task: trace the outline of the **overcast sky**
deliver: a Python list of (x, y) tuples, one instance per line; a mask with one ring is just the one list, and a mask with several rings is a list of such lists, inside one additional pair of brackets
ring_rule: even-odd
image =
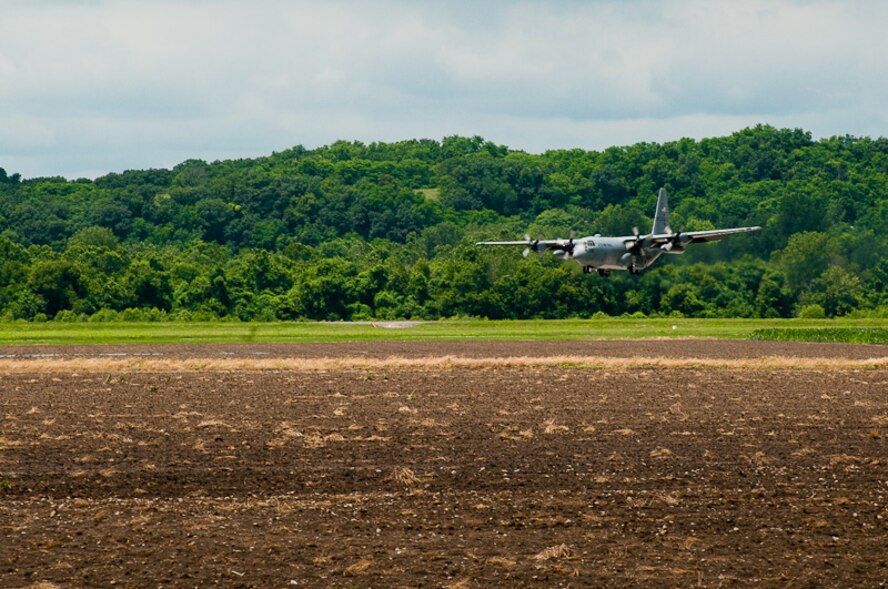
[(312, 148), (341, 139), (368, 142), (478, 134), (499, 144), (536, 153), (557, 148), (602, 149), (612, 145), (725, 135), (757, 123), (804, 128), (818, 137), (846, 134), (875, 137), (888, 135), (888, 3), (838, 0), (756, 1), (454, 1), (240, 1), (0, 0), (0, 167), (25, 176), (95, 177), (112, 171), (173, 166), (190, 157), (208, 160), (261, 156), (299, 144)]

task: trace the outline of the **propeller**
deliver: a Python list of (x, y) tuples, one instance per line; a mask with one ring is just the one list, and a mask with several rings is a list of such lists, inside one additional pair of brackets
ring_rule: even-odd
[(634, 238), (633, 240), (626, 240), (624, 243), (626, 249), (636, 255), (640, 252), (643, 240), (643, 237), (639, 235), (639, 230), (637, 226), (633, 226), (632, 231)]
[(532, 251), (537, 252), (539, 251), (538, 246), (541, 239), (532, 240), (529, 234), (525, 233), (524, 236), (525, 239), (528, 243), (528, 247), (522, 251), (522, 256), (526, 258), (530, 253)]
[(558, 240), (558, 249), (553, 251), (553, 255), (561, 257), (567, 257), (572, 256), (576, 245), (575, 241), (575, 233), (572, 229), (569, 233), (569, 238), (566, 240)]
[(690, 239), (682, 236), (685, 235), (685, 228), (683, 225), (679, 231), (669, 236), (669, 241), (662, 245), (661, 249), (668, 252), (674, 249), (677, 251), (683, 251), (686, 244)]
[(569, 237), (567, 242), (564, 247), (565, 251), (572, 256), (574, 250), (575, 244), (574, 240), (575, 238), (575, 231), (571, 230), (569, 233)]

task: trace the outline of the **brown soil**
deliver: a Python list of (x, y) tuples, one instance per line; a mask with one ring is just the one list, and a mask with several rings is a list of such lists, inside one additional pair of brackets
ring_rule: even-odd
[(673, 339), (629, 340), (538, 341), (455, 341), (451, 342), (409, 341), (315, 343), (281, 343), (267, 344), (255, 343), (183, 345), (179, 344), (137, 345), (53, 346), (49, 345), (0, 347), (0, 359), (102, 357), (121, 358), (134, 356), (138, 357), (269, 358), (315, 358), (364, 356), (369, 358), (402, 357), (431, 357), (445, 355), (455, 355), (472, 358), (573, 355), (623, 357), (634, 356), (685, 358), (748, 358), (772, 356), (819, 357), (862, 359), (888, 356), (888, 345), (867, 345), (736, 340), (688, 339)]
[[(207, 587), (491, 587), (495, 586), (596, 587), (878, 587), (888, 576), (888, 370), (591, 369), (548, 367), (150, 372), (128, 373), (42, 373), (0, 374), (0, 587)], [(884, 346), (817, 346), (696, 340), (683, 342), (484, 343), (170, 347), (145, 349), (173, 356), (268, 353), (280, 356), (390, 355), (541, 356), (546, 354), (643, 355), (653, 348), (659, 356), (726, 358), (756, 355), (865, 358), (885, 356)], [(120, 349), (64, 349), (66, 354), (117, 353)]]

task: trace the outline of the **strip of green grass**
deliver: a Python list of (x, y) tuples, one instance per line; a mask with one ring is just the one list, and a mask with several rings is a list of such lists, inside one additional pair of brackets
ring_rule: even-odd
[(385, 328), (380, 321), (376, 327), (368, 323), (172, 323), (0, 323), (0, 345), (214, 343), (261, 342), (413, 341), (574, 340), (607, 339), (684, 338), (690, 337), (743, 339), (751, 337), (754, 331), (772, 328), (812, 328), (822, 326), (849, 328), (873, 328), (888, 329), (888, 320), (834, 320), (669, 319), (604, 318), (584, 320), (540, 320), (518, 321), (453, 320), (429, 322), (405, 328)]
[(817, 328), (763, 328), (754, 330), (750, 337), (751, 339), (764, 340), (817, 342), (867, 344), (888, 344), (888, 328), (884, 327), (819, 327)]

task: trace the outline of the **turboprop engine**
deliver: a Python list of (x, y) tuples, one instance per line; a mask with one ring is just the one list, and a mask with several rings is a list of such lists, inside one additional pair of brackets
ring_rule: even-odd
[(691, 236), (684, 232), (680, 232), (672, 235), (668, 242), (661, 245), (660, 248), (663, 252), (671, 254), (684, 254), (687, 244), (691, 242)]

